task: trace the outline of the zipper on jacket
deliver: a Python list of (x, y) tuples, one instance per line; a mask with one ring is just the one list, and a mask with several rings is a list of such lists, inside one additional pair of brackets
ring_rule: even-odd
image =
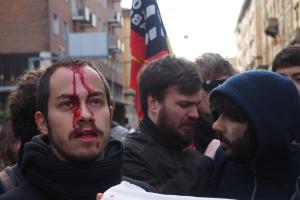
[(255, 198), (256, 193), (257, 189), (257, 181), (256, 174), (254, 166), (252, 169), (254, 181), (254, 186), (251, 197), (251, 200), (254, 200)]

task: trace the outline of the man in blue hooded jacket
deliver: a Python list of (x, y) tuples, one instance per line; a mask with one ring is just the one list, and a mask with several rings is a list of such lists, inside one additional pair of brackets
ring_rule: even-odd
[(217, 131), (220, 141), (221, 147), (216, 155), (215, 186), (215, 196), (238, 199), (291, 199), (295, 191), (295, 185), (298, 174), (300, 161), (298, 144), (290, 142), (295, 140), (300, 132), (300, 104), (299, 95), (294, 84), (284, 76), (272, 72), (264, 71), (251, 71), (234, 76), (226, 81), (220, 86), (213, 90), (210, 97), (211, 109), (215, 119), (213, 129)]

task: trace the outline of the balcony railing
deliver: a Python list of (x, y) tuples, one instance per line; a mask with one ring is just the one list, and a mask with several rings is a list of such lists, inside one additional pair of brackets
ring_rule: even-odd
[(123, 24), (123, 19), (120, 13), (120, 12), (111, 11), (110, 13), (109, 11), (108, 23), (113, 27), (121, 27)]

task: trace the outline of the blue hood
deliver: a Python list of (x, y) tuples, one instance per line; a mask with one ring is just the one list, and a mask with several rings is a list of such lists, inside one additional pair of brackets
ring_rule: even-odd
[(213, 90), (210, 96), (210, 100), (217, 94), (222, 94), (238, 104), (246, 113), (255, 131), (258, 149), (255, 162), (272, 163), (275, 161), (286, 158), (291, 152), (291, 141), (295, 140), (299, 140), (300, 130), (300, 103), (299, 94), (294, 84), (287, 78), (279, 74), (263, 70), (258, 70), (254, 71), (249, 71), (231, 77), (220, 86)]

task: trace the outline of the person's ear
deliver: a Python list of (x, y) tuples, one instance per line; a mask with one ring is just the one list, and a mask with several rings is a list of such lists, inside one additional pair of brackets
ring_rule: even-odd
[(151, 96), (148, 96), (147, 100), (148, 108), (148, 112), (152, 113), (153, 114), (158, 114), (160, 106), (160, 104), (156, 99)]
[(35, 114), (35, 122), (38, 128), (41, 133), (47, 135), (48, 133), (48, 129), (46, 120), (43, 114), (39, 111), (38, 110)]

